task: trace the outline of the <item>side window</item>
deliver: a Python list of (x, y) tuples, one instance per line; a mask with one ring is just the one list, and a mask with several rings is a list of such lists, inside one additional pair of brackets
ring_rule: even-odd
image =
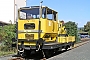
[(47, 18), (51, 20), (53, 20), (53, 14), (47, 14)]
[(44, 14), (42, 14), (42, 18), (46, 18), (46, 15)]
[(56, 12), (52, 10), (48, 10), (47, 13), (47, 17), (48, 19), (56, 21), (56, 15), (57, 13)]

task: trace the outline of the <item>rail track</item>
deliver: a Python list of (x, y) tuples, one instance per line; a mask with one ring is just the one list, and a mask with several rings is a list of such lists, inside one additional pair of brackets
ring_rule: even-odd
[(25, 59), (20, 57), (16, 57), (8, 59), (9, 60), (45, 60), (52, 57), (60, 54), (71, 50), (78, 47), (83, 45), (89, 42), (90, 40), (90, 39), (82, 39), (84, 40), (80, 40), (82, 41), (76, 44), (75, 45), (75, 46), (71, 48), (73, 49), (68, 49), (67, 51), (65, 50), (61, 51), (63, 52), (60, 51), (53, 54), (52, 55), (52, 56), (44, 58), (39, 58), (34, 56), (38, 56), (38, 54), (34, 55), (28, 59)]

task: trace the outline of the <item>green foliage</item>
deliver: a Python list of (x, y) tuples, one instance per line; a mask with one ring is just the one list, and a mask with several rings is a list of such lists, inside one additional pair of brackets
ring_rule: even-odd
[(90, 34), (90, 29), (88, 32), (89, 36)]
[(90, 24), (89, 20), (86, 24), (85, 26), (84, 24), (84, 31), (87, 32), (90, 30)]
[(69, 29), (67, 29), (67, 34), (69, 34), (71, 36), (75, 36), (77, 33), (77, 24), (76, 26), (75, 22), (74, 22), (68, 21), (70, 22), (65, 23), (65, 27)]
[(1, 46), (1, 50), (7, 51), (11, 49), (10, 47), (11, 47), (12, 42), (12, 38), (15, 37), (15, 32), (14, 34), (15, 29), (15, 25), (6, 25), (2, 27), (0, 27), (0, 31), (1, 33), (0, 34), (1, 38), (0, 39), (2, 42)]
[(86, 33), (87, 31), (90, 36), (90, 22), (89, 20), (86, 24), (85, 26), (84, 24), (84, 30)]
[(78, 39), (78, 34), (77, 36), (78, 31), (77, 28), (77, 24), (74, 22), (70, 21), (66, 23), (65, 22), (65, 26), (67, 29), (67, 34), (71, 36), (75, 36), (76, 38), (76, 42)]

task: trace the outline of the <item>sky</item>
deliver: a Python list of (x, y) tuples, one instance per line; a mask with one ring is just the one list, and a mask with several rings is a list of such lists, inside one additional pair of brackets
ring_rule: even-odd
[(0, 0), (0, 21), (7, 22), (8, 24), (10, 20), (14, 20), (14, 2), (13, 4), (14, 0)]
[[(66, 22), (71, 21), (76, 22), (76, 25), (78, 22), (78, 27), (82, 27), (88, 22), (86, 21), (90, 21), (90, 0), (42, 0), (43, 1), (42, 5), (47, 6), (58, 12), (58, 20), (64, 20)], [(27, 6), (40, 5), (40, 2), (41, 0), (27, 0), (26, 5)]]

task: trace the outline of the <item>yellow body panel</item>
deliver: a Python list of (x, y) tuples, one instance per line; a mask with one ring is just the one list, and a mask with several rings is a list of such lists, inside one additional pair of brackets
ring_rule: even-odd
[[(35, 29), (33, 29), (33, 30), (38, 30), (38, 19), (33, 19), (33, 20), (18, 20), (18, 31), (21, 30), (25, 31), (25, 30), (27, 30), (27, 29), (24, 29), (24, 25), (25, 23), (35, 23)], [(20, 33), (18, 32), (18, 39), (27, 39), (25, 38), (25, 34), (34, 34), (34, 37), (35, 39), (38, 39), (38, 34), (37, 33), (26, 33), (26, 32), (23, 33)], [(29, 31), (30, 29), (28, 29)], [(32, 30), (32, 29), (31, 29)]]
[(18, 30), (26, 30), (24, 28), (24, 24), (27, 23), (36, 23), (36, 26), (35, 24), (36, 28), (33, 30), (38, 30), (38, 22), (39, 24), (38, 20), (40, 19), (33, 19), (31, 20), (18, 20)]
[[(58, 32), (57, 28), (58, 29), (57, 25), (57, 21), (54, 22), (53, 20), (42, 19), (41, 17), (40, 22), (41, 20), (41, 26), (40, 24), (41, 29), (39, 30), (43, 30), (42, 31), (40, 35), (40, 37), (44, 39), (46, 42), (50, 41), (55, 41), (58, 33)], [(18, 32), (18, 39), (24, 39), (28, 40), (25, 36), (25, 34), (30, 34), (28, 35), (33, 34), (34, 34), (34, 39), (32, 40), (38, 40), (38, 33), (30, 32), (30, 30), (38, 30), (38, 27), (39, 19), (34, 19), (30, 20), (18, 20), (18, 31), (24, 31), (29, 30), (30, 33), (24, 32)], [(24, 24), (26, 23), (34, 23), (35, 25), (35, 29), (24, 29)], [(46, 39), (45, 38), (46, 35), (50, 35), (50, 37)], [(23, 44), (27, 45), (29, 44), (25, 43)], [(52, 36), (52, 40), (51, 39)], [(56, 27), (55, 28), (55, 26), (56, 26)]]
[(67, 42), (67, 38), (65, 37), (58, 37), (58, 43), (66, 43)]
[(61, 37), (58, 37), (58, 43), (65, 43), (74, 42), (75, 40), (75, 36), (73, 36), (63, 37), (59, 36)]
[(68, 42), (74, 42), (75, 40), (75, 36), (69, 36), (68, 40), (70, 41)]

